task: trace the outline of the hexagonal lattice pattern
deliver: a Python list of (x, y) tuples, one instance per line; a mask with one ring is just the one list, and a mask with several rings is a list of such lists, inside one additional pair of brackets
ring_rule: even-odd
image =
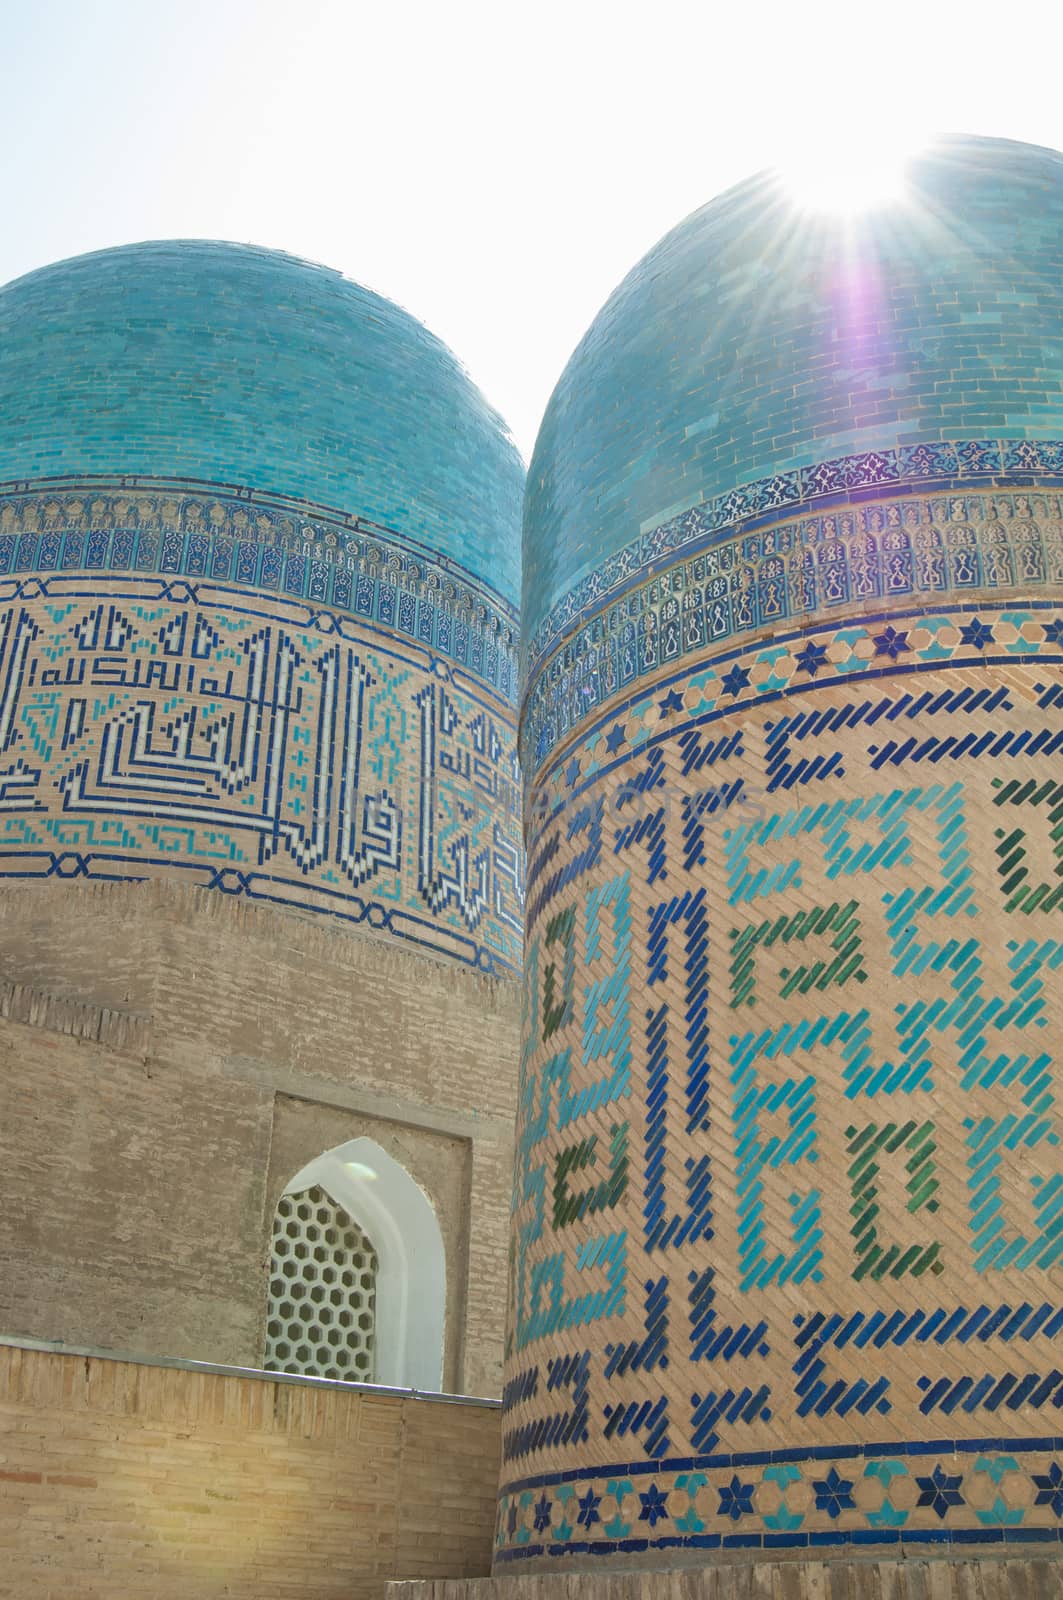
[(278, 1203), (273, 1228), (264, 1368), (306, 1375), (372, 1382), (374, 1375), (375, 1291), (378, 1262), (372, 1243), (355, 1222), (324, 1190), (315, 1186), (299, 1193), (283, 1195)]

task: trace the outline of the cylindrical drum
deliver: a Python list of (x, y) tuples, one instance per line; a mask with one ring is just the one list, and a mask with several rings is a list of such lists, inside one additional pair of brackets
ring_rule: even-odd
[(1063, 1515), (1063, 1178), (1060, 1168), (1063, 1092), (1063, 157), (1002, 141), (948, 140), (911, 164), (904, 200), (854, 218), (803, 214), (771, 175), (741, 185), (678, 226), (621, 284), (573, 356), (548, 408), (529, 475), (524, 538), (522, 749), (527, 783), (526, 989), (496, 1572), (712, 1559), (712, 1555), (1057, 1540)]
[(401, 308), (330, 270), (270, 250), (206, 241), (164, 241), (108, 250), (46, 267), (0, 289), (0, 1033), (15, 1063), (0, 1096), (0, 1331), (86, 1345), (432, 1388), (494, 1392), (500, 1380), (512, 1081), (497, 1070), (515, 1033), (522, 936), (515, 664), (522, 464), (504, 426), (447, 348)]

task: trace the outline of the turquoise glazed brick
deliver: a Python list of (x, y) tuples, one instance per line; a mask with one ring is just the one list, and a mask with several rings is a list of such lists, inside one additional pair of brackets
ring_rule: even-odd
[(548, 406), (529, 473), (525, 510), (523, 629), (528, 641), (564, 596), (654, 525), (741, 486), (840, 457), (954, 440), (1063, 438), (1063, 277), (1059, 250), (1063, 231), (1063, 157), (1050, 151), (998, 140), (958, 139), (941, 142), (910, 168), (908, 204), (848, 222), (799, 215), (775, 177), (759, 176), (712, 202), (672, 231), (622, 282), (575, 352)]
[(41, 269), (0, 289), (0, 481), (98, 473), (198, 479), (304, 499), (385, 525), (455, 562), (514, 604), (519, 589), (519, 525), (523, 467), (505, 428), (446, 347), (403, 310), (333, 271), (264, 249), (215, 242), (177, 241), (141, 244), (92, 254)]

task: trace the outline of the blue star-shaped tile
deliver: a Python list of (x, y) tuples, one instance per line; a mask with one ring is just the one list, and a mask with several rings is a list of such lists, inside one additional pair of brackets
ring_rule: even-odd
[(875, 651), (876, 655), (888, 655), (891, 660), (896, 660), (900, 654), (909, 651), (907, 631), (895, 629), (892, 625), (888, 625), (882, 634), (874, 636)]
[(833, 1520), (839, 1515), (840, 1511), (855, 1506), (852, 1494), (852, 1480), (843, 1479), (838, 1474), (836, 1468), (832, 1466), (826, 1478), (813, 1481), (816, 1508), (826, 1512)]
[(1044, 625), (1045, 642), (1058, 646), (1063, 645), (1063, 618), (1056, 618)]
[(549, 1525), (551, 1517), (551, 1503), (545, 1493), (534, 1508), (534, 1525), (536, 1532), (543, 1533)]
[(579, 1524), (589, 1528), (600, 1519), (598, 1508), (600, 1504), (601, 1496), (595, 1494), (592, 1488), (588, 1488), (587, 1494), (579, 1499), (580, 1510), (577, 1520)]
[(666, 715), (683, 711), (684, 707), (682, 695), (676, 690), (672, 688), (659, 703), (660, 714)]
[(826, 662), (826, 647), (813, 641), (809, 641), (796, 657), (796, 663), (799, 669), (813, 677)]
[(951, 1506), (965, 1504), (964, 1499), (959, 1489), (962, 1474), (950, 1475), (946, 1474), (939, 1463), (935, 1467), (932, 1475), (917, 1477), (916, 1482), (921, 1492), (917, 1503), (918, 1507), (928, 1506), (943, 1520)]
[(606, 737), (606, 747), (609, 754), (615, 754), (623, 743), (627, 742), (624, 724), (616, 723)]
[(719, 1488), (720, 1503), (719, 1510), (721, 1515), (728, 1516), (734, 1521), (738, 1521), (742, 1516), (753, 1513), (752, 1497), (755, 1487), (754, 1483), (741, 1483), (737, 1474), (733, 1474), (731, 1483)]
[(735, 697), (744, 689), (749, 687), (750, 677), (750, 669), (736, 663), (721, 679), (721, 686), (724, 693)]
[(1055, 1515), (1063, 1517), (1063, 1470), (1058, 1461), (1053, 1461), (1046, 1474), (1033, 1474), (1033, 1481), (1038, 1489), (1035, 1504), (1049, 1506)]
[(656, 1526), (657, 1521), (668, 1516), (666, 1497), (655, 1484), (651, 1484), (647, 1492), (640, 1492), (640, 1498), (642, 1506), (639, 1520), (648, 1521), (651, 1528)]
[(976, 617), (969, 623), (961, 627), (961, 643), (979, 650), (984, 650), (986, 646), (993, 638), (992, 628)]
[(574, 757), (570, 760), (565, 772), (566, 785), (570, 788), (574, 787), (580, 775), (580, 764), (578, 758)]

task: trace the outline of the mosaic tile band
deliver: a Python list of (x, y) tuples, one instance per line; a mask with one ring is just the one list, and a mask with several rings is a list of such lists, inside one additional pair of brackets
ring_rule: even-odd
[[(697, 669), (686, 666), (625, 699), (618, 698), (585, 720), (578, 737), (552, 764), (545, 765), (525, 797), (529, 822), (540, 821), (605, 769), (674, 736), (678, 719), (704, 729), (752, 701), (792, 700), (824, 685), (870, 683), (885, 674), (900, 677), (956, 667), (1006, 666), (1017, 660), (1044, 658), (1054, 662), (1063, 644), (1063, 603), (1047, 599), (1021, 604), (984, 599), (935, 609), (899, 610), (862, 616), (845, 626), (810, 627), (776, 634), (768, 641), (715, 654)], [(769, 778), (769, 793), (796, 781), (785, 761), (777, 764)], [(869, 714), (870, 702), (858, 702), (851, 715), (858, 721)], [(917, 707), (924, 701), (916, 684), (908, 702)], [(692, 743), (698, 736), (688, 731), (684, 742)]]
[(537, 780), (531, 795), (526, 988), (499, 1560), (544, 1561), (572, 1553), (847, 1544), (1057, 1538), (1063, 1513), (1060, 1447), (1063, 1197), (1057, 1100), (1063, 955), (1063, 603), (1048, 600), (889, 611), (700, 657), (591, 717)]
[[(821, 616), (922, 600), (936, 605), (946, 595), (1025, 593), (1063, 583), (1063, 495), (1015, 489), (868, 501), (827, 514), (803, 515), (708, 545), (692, 536), (678, 541), (687, 556), (678, 561), (667, 554), (677, 523), (648, 535), (643, 545), (654, 552), (610, 588), (605, 579), (598, 600), (572, 624), (566, 641), (529, 679), (522, 717), (522, 746), (526, 768), (535, 767), (593, 709), (644, 678), (750, 635)], [(654, 564), (665, 569), (646, 579)]]
[(915, 1453), (884, 1445), (828, 1451), (777, 1451), (620, 1465), (607, 1473), (577, 1473), (562, 1481), (529, 1479), (514, 1484), (500, 1499), (496, 1523), (495, 1559), (500, 1565), (586, 1555), (599, 1557), (656, 1553), (675, 1559), (680, 1552), (828, 1551), (832, 1548), (1063, 1543), (1063, 1436), (1027, 1440), (937, 1440)]
[(991, 484), (1002, 489), (1048, 489), (1063, 480), (1063, 440), (1020, 438), (922, 442), (905, 447), (876, 449), (821, 462), (756, 480), (661, 520), (600, 565), (559, 599), (536, 629), (527, 648), (532, 670), (589, 605), (595, 605), (632, 580), (639, 581), (655, 563), (681, 555), (690, 546), (716, 539), (721, 533), (800, 513), (803, 507), (826, 509), (832, 504), (849, 507), (863, 495), (907, 491), (921, 494), (951, 490), (961, 494), (978, 485)]
[(511, 973), (521, 965), (523, 880), (513, 710), (476, 677), (417, 643), (362, 620), (289, 598), (188, 577), (135, 575), (111, 570), (0, 578), (0, 878), (94, 878), (115, 881), (175, 873), (196, 886), (334, 916), (490, 973)]
[(185, 480), (103, 476), (0, 484), (0, 572), (138, 571), (238, 583), (263, 592), (309, 600), (399, 632), (472, 673), (510, 700), (515, 696), (516, 615), (513, 609), (473, 574), (394, 531), (328, 508), (228, 485), (195, 483)]

